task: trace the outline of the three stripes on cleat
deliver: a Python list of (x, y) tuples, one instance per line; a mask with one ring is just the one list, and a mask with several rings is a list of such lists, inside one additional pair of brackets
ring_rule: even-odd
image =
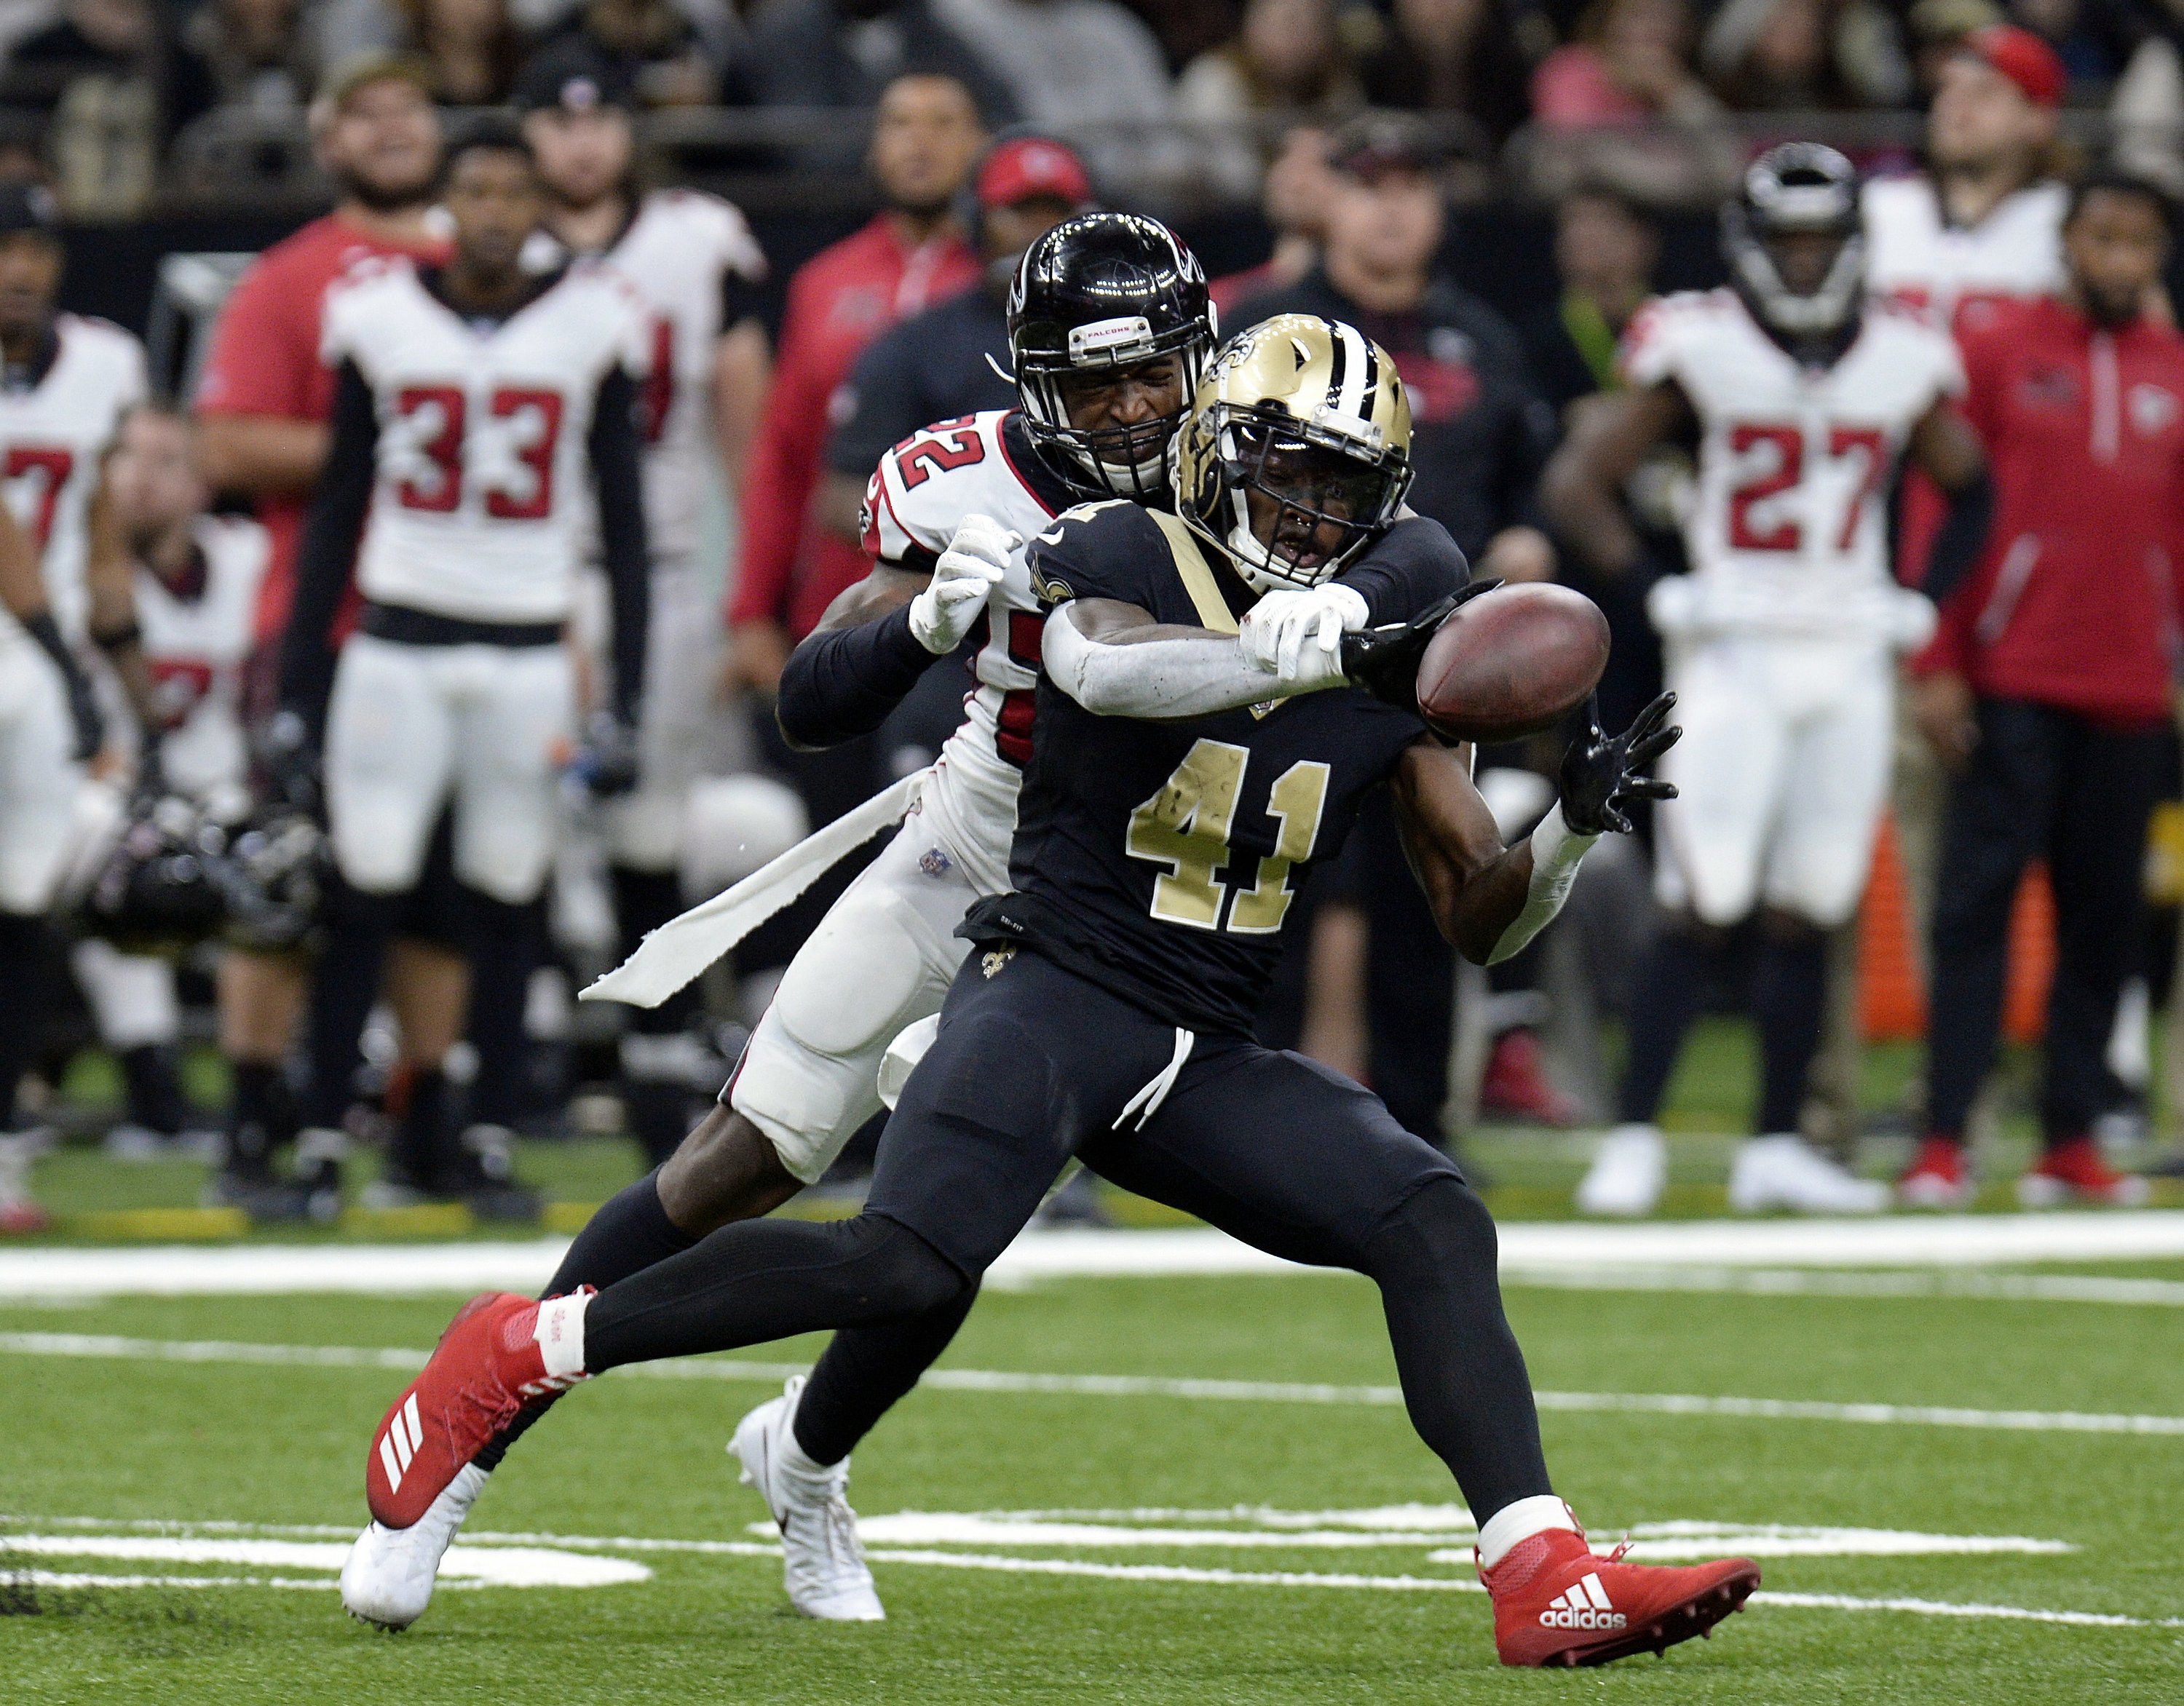
[(377, 1447), (390, 1491), (398, 1491), (404, 1475), (422, 1443), (422, 1431), (416, 1392), (413, 1392), (394, 1414)]

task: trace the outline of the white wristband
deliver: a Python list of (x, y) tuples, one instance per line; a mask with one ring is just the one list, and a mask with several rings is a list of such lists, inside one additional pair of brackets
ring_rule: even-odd
[(1558, 801), (1531, 833), (1529, 839), (1532, 865), (1525, 905), (1496, 942), (1486, 961), (1489, 965), (1507, 959), (1520, 951), (1555, 917), (1565, 902), (1583, 857), (1599, 837), (1598, 834), (1580, 834), (1569, 829)]

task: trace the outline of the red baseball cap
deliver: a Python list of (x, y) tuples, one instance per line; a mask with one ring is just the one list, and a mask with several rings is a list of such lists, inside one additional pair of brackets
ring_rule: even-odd
[(1045, 197), (1082, 208), (1093, 201), (1089, 175), (1080, 157), (1068, 145), (1045, 136), (1022, 136), (1002, 141), (989, 152), (980, 166), (975, 181), (975, 198), (983, 208), (1009, 206)]
[(1961, 47), (2015, 84), (2030, 102), (2046, 109), (2060, 106), (2068, 79), (2062, 61), (2048, 43), (2030, 31), (2011, 24), (1996, 24), (1973, 31), (1964, 38)]

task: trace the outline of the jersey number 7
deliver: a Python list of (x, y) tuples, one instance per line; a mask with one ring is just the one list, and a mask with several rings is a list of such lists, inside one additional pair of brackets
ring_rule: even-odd
[(1228, 842), (1251, 753), (1245, 747), (1201, 737), (1159, 791), (1133, 812), (1125, 846), (1128, 855), (1167, 866), (1155, 881), (1150, 912), (1155, 919), (1207, 931), (1224, 928), (1234, 934), (1269, 934), (1279, 931), (1292, 898), (1287, 879), (1292, 865), (1310, 859), (1319, 830), (1332, 771), (1323, 761), (1300, 760), (1284, 771), (1270, 790), (1267, 814), (1279, 821), (1275, 853), (1260, 859), (1255, 886), (1234, 892), (1219, 880), (1230, 856)]

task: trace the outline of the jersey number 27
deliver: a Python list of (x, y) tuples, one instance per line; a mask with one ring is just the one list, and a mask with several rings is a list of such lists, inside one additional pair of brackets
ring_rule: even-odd
[[(1755, 524), (1753, 508), (1799, 486), (1804, 479), (1807, 440), (1798, 425), (1744, 423), (1731, 427), (1729, 440), (1730, 453), (1741, 459), (1764, 446), (1771, 454), (1757, 472), (1730, 492), (1728, 499), (1728, 544), (1736, 551), (1793, 553), (1804, 547), (1804, 529), (1799, 520), (1786, 516), (1763, 526)], [(1836, 426), (1829, 429), (1824, 452), (1830, 460), (1856, 456), (1861, 458), (1860, 473), (1831, 546), (1837, 554), (1851, 549), (1864, 512), (1886, 470), (1886, 440), (1879, 429)]]
[(1332, 771), (1323, 761), (1299, 760), (1282, 773), (1270, 791), (1267, 813), (1279, 821), (1275, 853), (1260, 859), (1253, 887), (1233, 890), (1219, 880), (1230, 856), (1228, 842), (1251, 753), (1239, 745), (1199, 738), (1161, 789), (1133, 812), (1125, 846), (1128, 855), (1167, 866), (1155, 881), (1150, 914), (1162, 921), (1240, 934), (1269, 934), (1279, 930), (1293, 897), (1287, 881), (1292, 866), (1310, 859), (1319, 830)]

